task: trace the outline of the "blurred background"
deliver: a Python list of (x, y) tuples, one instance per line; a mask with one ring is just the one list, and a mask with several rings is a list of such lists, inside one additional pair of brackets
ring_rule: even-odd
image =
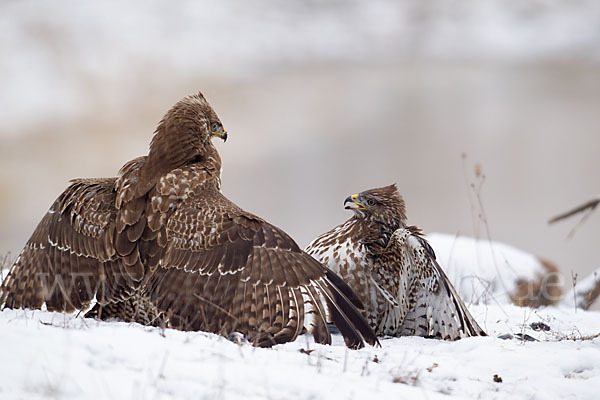
[(567, 236), (577, 219), (550, 226), (547, 219), (600, 194), (600, 2), (593, 0), (474, 0), (470, 1), (396, 0), (287, 0), (203, 1), (59, 2), (2, 0), (0, 10), (0, 253), (18, 253), (50, 205), (71, 178), (113, 176), (127, 160), (146, 153), (154, 128), (168, 108), (184, 96), (202, 91), (220, 116), (230, 136), (227, 143), (217, 143), (224, 163), (223, 192), (238, 204), (286, 230), (302, 246), (350, 216), (341, 204), (347, 195), (395, 182), (407, 201), (409, 221), (425, 230), (488, 238), (501, 241), (555, 262), (568, 278), (573, 273), (585, 275), (600, 266), (596, 256), (600, 234), (600, 213), (593, 214), (570, 241)]

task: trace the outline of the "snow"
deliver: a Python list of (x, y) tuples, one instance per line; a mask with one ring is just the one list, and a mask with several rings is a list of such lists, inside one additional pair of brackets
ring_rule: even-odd
[(562, 303), (572, 307), (576, 304), (579, 307), (585, 306), (586, 302), (585, 295), (593, 291), (600, 283), (600, 267), (586, 277), (581, 278), (577, 277), (575, 281), (575, 287), (571, 286), (568, 292), (563, 297)]
[[(600, 384), (600, 313), (580, 310), (566, 302), (558, 306), (535, 309), (511, 305), (501, 290), (511, 285), (515, 277), (532, 278), (543, 268), (534, 256), (504, 244), (438, 234), (428, 236), (450, 278), (478, 275), (495, 282), (488, 294), (492, 293), (495, 301), (469, 306), (472, 314), (489, 335), (450, 342), (415, 337), (383, 338), (380, 347), (367, 347), (357, 351), (346, 349), (340, 335), (335, 335), (332, 346), (316, 345), (310, 336), (301, 336), (294, 342), (268, 349), (255, 348), (247, 343), (237, 344), (217, 335), (201, 332), (184, 332), (113, 321), (98, 321), (75, 315), (25, 310), (5, 310), (0, 312), (0, 329), (4, 355), (0, 364), (0, 399), (178, 399), (182, 398), (259, 399), (359, 399), (380, 396), (384, 398), (446, 399), (495, 398), (499, 399), (564, 398), (593, 399)], [(468, 292), (470, 285), (460, 285), (465, 301), (478, 296)], [(593, 284), (583, 278), (576, 287), (582, 290)], [(547, 329), (534, 329), (541, 322)], [(503, 382), (495, 382), (495, 374)], [(528, 336), (536, 341), (522, 340)], [(507, 334), (511, 339), (498, 338)], [(593, 273), (588, 280), (598, 278)]]
[[(553, 307), (535, 310), (508, 305), (471, 305), (472, 313), (490, 335), (450, 342), (412, 337), (382, 339), (380, 348), (369, 347), (356, 351), (346, 349), (340, 336), (335, 334), (333, 346), (317, 345), (305, 335), (294, 342), (268, 349), (255, 348), (247, 344), (239, 345), (213, 334), (164, 330), (119, 322), (103, 322), (69, 315), (38, 311), (6, 310), (0, 312), (0, 329), (2, 333), (3, 355), (0, 365), (0, 397), (4, 399), (105, 399), (177, 399), (181, 398), (262, 399), (324, 399), (337, 398), (352, 399), (382, 397), (427, 399), (494, 398), (528, 399), (535, 398), (597, 398), (597, 389), (600, 385), (600, 337), (591, 338), (600, 333), (600, 313)], [(505, 333), (530, 335), (540, 341), (504, 340), (495, 337)], [(550, 331), (535, 331), (529, 326), (533, 322), (543, 322), (550, 327)], [(503, 382), (494, 382), (493, 376), (498, 375)]]
[[(554, 302), (569, 307), (587, 308), (596, 302), (596, 298), (586, 299), (586, 295), (592, 294), (600, 284), (600, 267), (587, 276), (576, 276), (573, 288), (573, 276), (565, 276), (558, 271), (549, 270), (537, 256), (509, 245), (500, 242), (441, 233), (433, 233), (426, 236), (435, 252), (438, 261), (464, 301), (471, 303), (496, 304), (512, 304), (511, 295), (517, 294), (517, 287), (520, 281), (533, 282), (546, 287), (544, 296), (552, 296), (552, 291), (547, 289), (549, 285), (557, 285), (562, 287), (563, 294), (562, 298), (548, 298)], [(552, 274), (556, 274), (556, 281), (549, 279)]]
[[(357, 351), (347, 349), (340, 335), (334, 335), (334, 344), (329, 346), (315, 344), (311, 337), (304, 335), (294, 342), (268, 349), (255, 348), (247, 343), (234, 343), (220, 336), (202, 332), (184, 332), (113, 321), (97, 321), (76, 315), (26, 310), (5, 310), (0, 312), (0, 327), (3, 357), (0, 363), (0, 399), (179, 399), (183, 398), (256, 399), (359, 399), (380, 396), (384, 398), (465, 399), (478, 398), (505, 399), (560, 398), (595, 399), (600, 382), (600, 312), (578, 310), (568, 300), (557, 306), (535, 309), (513, 306), (501, 293), (517, 277), (530, 278), (539, 273), (539, 261), (532, 255), (504, 244), (433, 233), (428, 236), (450, 278), (479, 275), (493, 282), (504, 279), (504, 286), (496, 282), (490, 291), (496, 301), (468, 306), (474, 317), (489, 335), (450, 342), (415, 337), (383, 338), (380, 347), (367, 347)], [(597, 273), (578, 282), (577, 291), (591, 288), (597, 278)], [(466, 285), (462, 292), (466, 303), (471, 298)]]
[(536, 256), (503, 243), (482, 239), (438, 233), (433, 233), (426, 236), (436, 254), (436, 258), (464, 301), (475, 303), (480, 302), (486, 303), (499, 302), (504, 304), (511, 303), (510, 293), (515, 293), (519, 280), (532, 281), (539, 281), (548, 271)]

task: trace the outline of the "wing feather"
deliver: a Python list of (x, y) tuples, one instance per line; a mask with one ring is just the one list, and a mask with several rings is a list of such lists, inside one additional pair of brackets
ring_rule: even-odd
[[(295, 339), (306, 328), (320, 342), (329, 343), (331, 339), (325, 323), (330, 309), (335, 307), (334, 322), (344, 324), (343, 334), (351, 338), (346, 341), (354, 347), (362, 346), (366, 338), (373, 345), (376, 339), (355, 307), (356, 295), (350, 301), (342, 292), (352, 292), (345, 285), (341, 291), (329, 280), (332, 273), (300, 249), (287, 234), (257, 217), (245, 212), (226, 199), (220, 192), (208, 190), (189, 197), (172, 214), (166, 224), (167, 244), (156, 275), (147, 289), (148, 295), (153, 298), (160, 311), (173, 314), (176, 328), (205, 330), (223, 334), (224, 327), (236, 329), (243, 333), (254, 343), (261, 346), (267, 346)], [(194, 280), (195, 285), (182, 287), (196, 295), (191, 298), (187, 296), (176, 301), (165, 301), (165, 293), (178, 291), (186, 280)], [(190, 322), (189, 308), (197, 309), (201, 318)], [(187, 264), (186, 270), (180, 268), (184, 259)], [(321, 282), (319, 286), (312, 286), (315, 281)]]
[(387, 310), (382, 313), (384, 319), (389, 318), (387, 322), (382, 320), (380, 324), (400, 335), (414, 335), (453, 340), (469, 336), (485, 336), (485, 333), (472, 316), (443, 271), (437, 262), (433, 251), (426, 240), (416, 230), (409, 228), (400, 228), (394, 232), (386, 249), (379, 259), (381, 272), (376, 278), (378, 286), (389, 288), (389, 282), (385, 282), (386, 276), (394, 273), (398, 275), (398, 282), (393, 288), (394, 292), (387, 291), (387, 295), (393, 295), (396, 301), (387, 301)]
[(116, 259), (111, 237), (114, 232), (115, 208), (114, 179), (74, 179), (70, 186), (60, 195), (40, 222), (0, 288), (0, 305), (12, 308), (40, 308), (45, 302), (49, 310), (60, 311), (69, 311), (82, 308), (88, 305), (96, 293), (100, 276), (105, 275), (104, 263)]

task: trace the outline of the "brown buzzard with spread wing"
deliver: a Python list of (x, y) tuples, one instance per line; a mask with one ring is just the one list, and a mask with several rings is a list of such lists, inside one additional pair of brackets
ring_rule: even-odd
[(0, 303), (3, 307), (39, 309), (45, 305), (49, 311), (70, 311), (90, 309), (86, 315), (192, 330), (201, 330), (227, 335), (237, 332), (242, 333), (255, 345), (269, 346), (294, 340), (301, 332), (309, 331), (319, 343), (330, 343), (331, 337), (327, 322), (334, 321), (350, 347), (362, 347), (365, 341), (375, 345), (377, 339), (358, 310), (362, 305), (351, 289), (338, 277), (300, 249), (286, 233), (256, 216), (242, 210), (221, 194), (221, 159), (211, 140), (216, 137), (226, 140), (227, 134), (215, 113), (202, 94), (184, 98), (172, 108), (158, 125), (147, 156), (137, 158), (124, 165), (116, 178), (74, 180), (55, 202), (39, 224), (0, 288)]

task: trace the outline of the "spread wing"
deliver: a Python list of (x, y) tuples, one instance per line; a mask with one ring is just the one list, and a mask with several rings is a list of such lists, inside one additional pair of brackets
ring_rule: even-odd
[(73, 180), (70, 186), (60, 195), (40, 222), (10, 271), (0, 288), (0, 306), (12, 308), (41, 308), (45, 302), (48, 310), (59, 311), (71, 311), (87, 307), (96, 295), (104, 297), (113, 295), (111, 289), (118, 288), (120, 263), (116, 256), (113, 244), (115, 212), (114, 206), (115, 194), (113, 190), (115, 179), (85, 179)]
[(215, 190), (207, 190), (183, 200), (166, 223), (167, 239), (166, 249), (146, 288), (153, 304), (166, 314), (171, 326), (181, 329), (208, 331), (226, 335), (236, 332), (244, 333), (255, 345), (268, 346), (293, 340), (305, 329), (312, 333), (318, 342), (328, 343), (332, 340), (326, 323), (331, 319), (337, 325), (349, 346), (360, 347), (366, 341), (372, 344), (378, 341), (353, 303), (360, 303), (349, 287), (338, 277), (300, 249), (286, 233), (261, 219), (240, 209)]
[(416, 228), (402, 228), (395, 231), (380, 258), (381, 270), (397, 274), (396, 285), (389, 285), (385, 277), (379, 276), (375, 278), (377, 288), (386, 300), (385, 318), (398, 321), (397, 335), (414, 335), (453, 340), (469, 336), (485, 336), (485, 333), (472, 316), (443, 271), (437, 262), (433, 251), (426, 240), (420, 236)]

